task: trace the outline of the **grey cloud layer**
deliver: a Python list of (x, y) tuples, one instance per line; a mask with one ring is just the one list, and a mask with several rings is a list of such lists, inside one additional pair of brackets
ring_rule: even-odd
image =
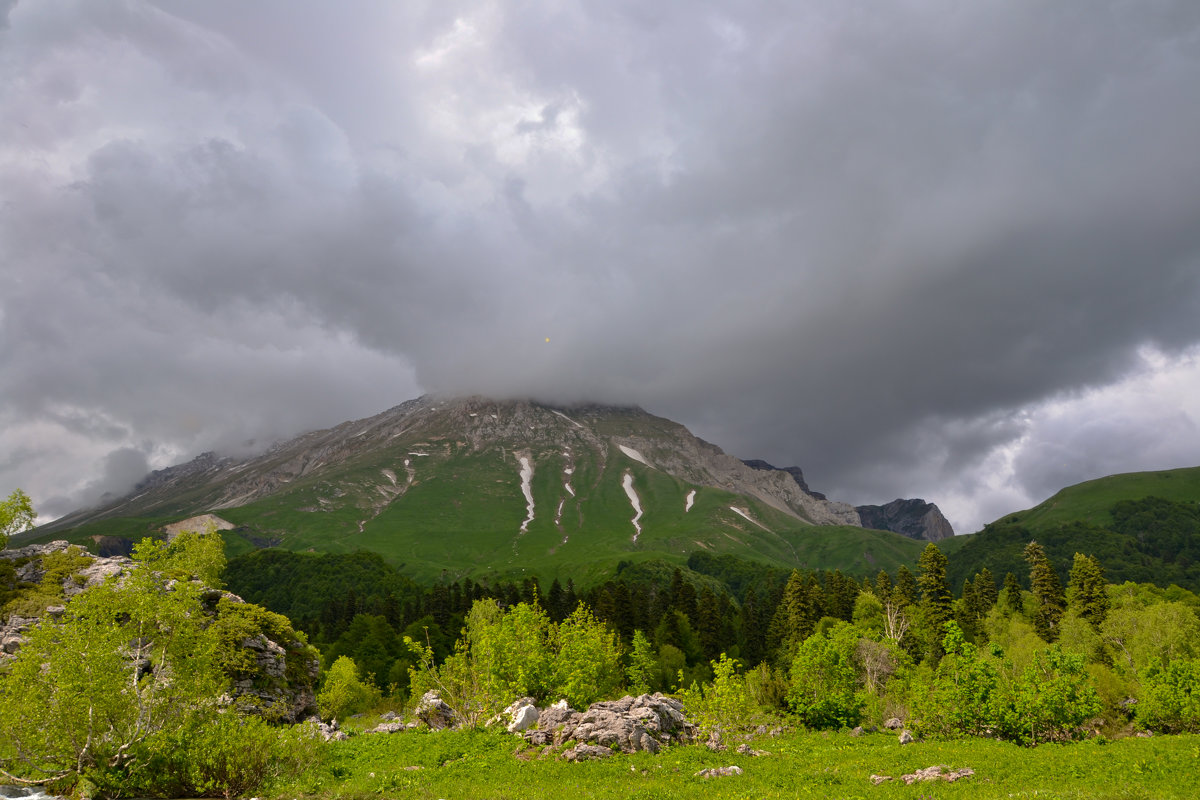
[[(154, 460), (258, 441), (372, 412), (424, 390), (635, 402), (683, 421), (737, 454), (803, 465), (817, 485), (865, 503), (938, 486), (972, 496), (984, 457), (1028, 434), (1022, 410), (1070, 391), (1113, 384), (1138, 365), (1142, 348), (1181, 354), (1200, 341), (1200, 111), (1200, 8), (1193, 3), (995, 2), (895, 6), (660, 3), (470, 4), (164, 3), (16, 3), (0, 31), (0, 256), (7, 290), (0, 302), (0, 412), (16, 446), (69, 468), (68, 442), (94, 442), (94, 455), (57, 494), (66, 502), (131, 471), (132, 451)], [(1026, 467), (1023, 489), (1034, 496), (1118, 463), (1113, 454), (1161, 441), (1150, 420), (1125, 432), (1119, 450), (1068, 425), (1079, 456), (1068, 469)], [(0, 473), (25, 485), (19, 464)]]

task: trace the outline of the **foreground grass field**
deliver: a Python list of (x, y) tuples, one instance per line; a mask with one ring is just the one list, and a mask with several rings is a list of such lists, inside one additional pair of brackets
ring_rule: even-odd
[[(1025, 748), (991, 740), (920, 742), (900, 747), (896, 735), (802, 732), (751, 741), (753, 747), (771, 752), (769, 756), (751, 757), (729, 752), (713, 753), (701, 746), (673, 747), (658, 755), (638, 754), (576, 764), (553, 757), (539, 758), (539, 750), (522, 748), (521, 741), (512, 735), (474, 732), (414, 732), (391, 735), (361, 736), (329, 745), (329, 758), (297, 782), (275, 787), (272, 794), (279, 798), (517, 798), (543, 797), (598, 798), (861, 798), (868, 800), (895, 798), (1060, 798), (1074, 800), (1193, 800), (1200, 771), (1200, 736), (1164, 736)], [(904, 785), (899, 776), (938, 764), (954, 769), (972, 767), (976, 776), (951, 784), (941, 781)], [(742, 775), (705, 779), (694, 776), (702, 768), (739, 765)], [(872, 774), (893, 776), (894, 780), (877, 786), (870, 781)]]

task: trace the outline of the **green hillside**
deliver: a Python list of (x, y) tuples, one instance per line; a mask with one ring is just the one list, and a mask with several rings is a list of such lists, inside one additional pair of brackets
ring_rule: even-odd
[(1194, 591), (1200, 590), (1200, 467), (1115, 475), (1065, 488), (1034, 508), (1006, 515), (977, 533), (959, 538), (949, 552), (949, 576), (955, 588), (986, 565), (998, 580), (1010, 571), (1024, 580), (1028, 570), (1022, 555), (1026, 543), (1037, 540), (1065, 580), (1075, 552), (1097, 556), (1112, 582), (1135, 581), (1166, 585), (1174, 583)]
[[(546, 581), (571, 578), (583, 586), (611, 577), (620, 562), (638, 563), (658, 559), (682, 565), (693, 552), (725, 554), (784, 568), (835, 569), (860, 577), (914, 563), (924, 544), (897, 534), (837, 524), (812, 525), (806, 521), (825, 507), (801, 492), (787, 473), (756, 471), (692, 436), (682, 426), (636, 409), (588, 407), (563, 411), (539, 405), (470, 401), (411, 403), (373, 418), (306, 435), (248, 462), (235, 463), (209, 458), (159, 474), (146, 489), (103, 509), (74, 517), (74, 527), (52, 526), (26, 541), (66, 538), (96, 547), (158, 533), (165, 524), (210, 511), (235, 526), (224, 534), (231, 557), (264, 547), (337, 554), (373, 551), (414, 580), (475, 578), (510, 579), (536, 575)], [(534, 512), (530, 520), (522, 472), (527, 465)], [(624, 483), (628, 480), (642, 512), (634, 525), (635, 507)]]

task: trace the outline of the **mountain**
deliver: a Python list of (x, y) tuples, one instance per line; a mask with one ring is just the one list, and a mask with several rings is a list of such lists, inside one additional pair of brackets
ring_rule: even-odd
[(1173, 583), (1193, 591), (1200, 591), (1200, 467), (1162, 471), (1119, 474), (1067, 487), (1031, 509), (1011, 513), (987, 525), (980, 532), (941, 543), (949, 558), (948, 575), (955, 589), (986, 565), (998, 582), (1010, 571), (1025, 582), (1029, 568), (1022, 558), (1025, 545), (1034, 540), (1041, 544), (1065, 584), (1075, 553), (1094, 556), (1103, 564), (1109, 582), (1136, 581), (1166, 586)]
[(861, 575), (915, 561), (921, 545), (900, 535), (863, 529), (856, 508), (815, 495), (786, 470), (754, 468), (694, 436), (683, 426), (633, 407), (595, 406), (556, 407), (529, 401), (420, 397), (370, 418), (303, 435), (247, 460), (206, 454), (188, 463), (152, 473), (125, 498), (71, 514), (37, 530), (31, 540), (68, 537), (106, 543), (139, 537), (185, 518), (211, 513), (229, 530), (224, 533), (232, 554), (266, 546), (325, 552), (376, 551), (414, 577), (536, 574), (542, 577), (600, 575), (622, 562), (662, 558), (681, 563), (694, 551), (726, 553), (787, 567), (834, 568)]
[(920, 499), (898, 499), (884, 505), (864, 505), (855, 507), (860, 517), (860, 523), (865, 527), (896, 532), (911, 538), (937, 542), (954, 537), (955, 533), (952, 526), (935, 504), (928, 503)]

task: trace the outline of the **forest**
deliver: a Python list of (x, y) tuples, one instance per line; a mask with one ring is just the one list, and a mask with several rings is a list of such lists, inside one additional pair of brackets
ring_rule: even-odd
[[(781, 570), (728, 556), (694, 553), (684, 565), (624, 562), (610, 580), (591, 586), (463, 579), (420, 586), (370, 552), (336, 555), (260, 550), (226, 562), (219, 535), (184, 534), (168, 543), (146, 539), (135, 550), (131, 577), (63, 597), (60, 584), (87, 560), (67, 553), (52, 558), (41, 585), (25, 585), (8, 561), (0, 561), (0, 602), (6, 615), (32, 604), (58, 603), (0, 674), (0, 725), (10, 734), (0, 745), (0, 774), (16, 782), (103, 796), (235, 796), (289, 783), (321, 763), (327, 748), (303, 725), (283, 725), (278, 706), (219, 700), (249, 674), (245, 644), (266, 635), (288, 643), (286, 681), (313, 685), (320, 716), (327, 721), (390, 709), (403, 713), (427, 690), (435, 690), (467, 728), (481, 727), (516, 697), (548, 704), (562, 698), (575, 708), (626, 694), (673, 693), (705, 733), (726, 741), (772, 725), (827, 732), (878, 728), (893, 717), (928, 742), (983, 738), (1027, 746), (1082, 740), (1106, 741), (1144, 733), (1200, 733), (1200, 597), (1185, 587), (1109, 581), (1106, 565), (1091, 553), (1075, 552), (1064, 571), (1037, 540), (1023, 543), (1019, 568), (997, 576), (986, 566), (952, 587), (947, 557), (935, 543), (927, 545), (914, 567), (855, 578), (836, 571)], [(1171, 518), (1173, 509), (1149, 500), (1128, 513)], [(221, 587), (250, 602), (230, 605)], [(1180, 553), (1192, 545), (1186, 529)]]

